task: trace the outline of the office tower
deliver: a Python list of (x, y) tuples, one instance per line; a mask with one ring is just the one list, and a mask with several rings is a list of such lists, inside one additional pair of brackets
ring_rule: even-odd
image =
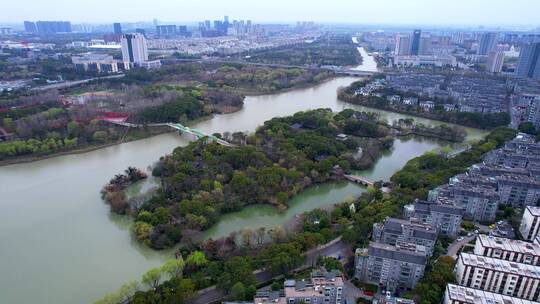
[(499, 73), (502, 71), (502, 67), (504, 62), (504, 52), (498, 51), (491, 51), (488, 56), (488, 59), (486, 69), (488, 72), (495, 73)]
[(121, 35), (122, 33), (122, 28), (120, 23), (114, 23), (113, 26), (114, 30), (114, 34)]
[(146, 37), (146, 30), (142, 28), (137, 28), (136, 27), (135, 32), (141, 34)]
[(523, 239), (529, 241), (533, 241), (539, 233), (540, 227), (540, 207), (527, 206), (524, 211), (519, 230)]
[(396, 38), (395, 55), (408, 55), (410, 54), (411, 44), (411, 37), (408, 35), (397, 35)]
[(413, 55), (419, 55), (420, 51), (421, 37), (421, 30), (414, 30), (411, 41), (411, 49), (410, 54)]
[(137, 65), (142, 63), (148, 61), (148, 53), (146, 41), (145, 37), (142, 34), (136, 33), (132, 34), (124, 34), (121, 40), (123, 61), (131, 65)]
[(490, 52), (495, 50), (498, 42), (498, 38), (496, 33), (490, 32), (486, 33), (482, 33), (480, 36), (478, 50), (477, 54), (480, 55), (488, 55)]
[(71, 32), (71, 23), (66, 21), (38, 21), (37, 23), (36, 21), (37, 32), (41, 34), (45, 34), (66, 33)]
[(209, 20), (205, 20), (204, 22), (204, 26), (206, 30), (209, 30), (211, 27), (211, 21)]
[(516, 75), (520, 77), (524, 77), (536, 79), (540, 79), (540, 42), (536, 42), (523, 45), (520, 53), (518, 65), (516, 71)]
[(24, 27), (26, 32), (31, 33), (36, 33), (37, 31), (36, 24), (34, 22), (28, 21), (24, 21)]

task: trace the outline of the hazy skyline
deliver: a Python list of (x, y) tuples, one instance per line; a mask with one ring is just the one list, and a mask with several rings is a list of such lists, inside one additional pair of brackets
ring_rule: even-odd
[(6, 0), (0, 13), (0, 22), (21, 22), (25, 20), (65, 20), (77, 23), (94, 23), (149, 21), (155, 18), (160, 20), (188, 22), (220, 18), (224, 15), (229, 15), (231, 19), (251, 19), (258, 22), (289, 22), (301, 20), (334, 23), (420, 24), (441, 25), (520, 25), (539, 26), (538, 12), (540, 11), (540, 0), (450, 0), (336, 0), (332, 1), (308, 0), (269, 0), (252, 1), (230, 0), (225, 1), (213, 0), (184, 1), (174, 0), (160, 0), (156, 1), (140, 0), (97, 0), (89, 1), (71, 0), (34, 0), (20, 1)]

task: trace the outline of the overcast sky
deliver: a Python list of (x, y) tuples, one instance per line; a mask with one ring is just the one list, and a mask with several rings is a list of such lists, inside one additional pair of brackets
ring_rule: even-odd
[(410, 24), (449, 25), (540, 25), (540, 0), (2, 0), (0, 12), (0, 22), (21, 22), (25, 20), (67, 20), (75, 23), (84, 22), (113, 22), (148, 21), (154, 18), (169, 21), (195, 21), (220, 18), (224, 15), (229, 15), (231, 19), (251, 19), (256, 22), (288, 22), (300, 20), (308, 20), (318, 22), (345, 23)]

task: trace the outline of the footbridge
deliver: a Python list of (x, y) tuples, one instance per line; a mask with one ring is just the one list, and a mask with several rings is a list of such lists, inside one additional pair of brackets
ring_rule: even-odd
[(374, 184), (373, 182), (364, 177), (356, 175), (348, 175), (346, 174), (342, 176), (346, 177), (344, 178), (352, 182), (365, 186), (373, 186)]
[(152, 127), (164, 127), (164, 126), (176, 129), (184, 133), (190, 134), (194, 136), (198, 139), (205, 138), (227, 147), (233, 147), (236, 146), (224, 140), (213, 135), (209, 134), (197, 129), (188, 127), (183, 125), (179, 123), (158, 123), (142, 124), (138, 124), (128, 123), (128, 122), (115, 119), (100, 119), (114, 124), (131, 128)]

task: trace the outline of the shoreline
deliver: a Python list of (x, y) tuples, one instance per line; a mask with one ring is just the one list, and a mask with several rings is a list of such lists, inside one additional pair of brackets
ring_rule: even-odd
[[(129, 140), (124, 140), (102, 144), (96, 145), (88, 145), (70, 150), (66, 150), (42, 155), (31, 155), (2, 160), (0, 162), (0, 167), (19, 164), (30, 163), (53, 158), (63, 156), (82, 154), (110, 147), (121, 144), (149, 138), (163, 134), (172, 132), (176, 132), (173, 130), (168, 131), (159, 131), (142, 136), (142, 137)], [(255, 96), (261, 96), (285, 93), (299, 89), (304, 89), (317, 86), (340, 77), (342, 77), (337, 75), (334, 75), (319, 82), (312, 84), (288, 88), (266, 93), (247, 92), (239, 92), (246, 95), (246, 97)], [(235, 113), (243, 109), (243, 105), (240, 107), (235, 107), (229, 111), (225, 111), (204, 116), (191, 121), (185, 125), (190, 126), (199, 122), (211, 119), (216, 115), (223, 115)]]
[[(461, 125), (459, 122), (455, 122), (444, 120), (440, 117), (434, 117), (430, 115), (424, 114), (424, 112), (410, 112), (396, 109), (392, 108), (383, 107), (379, 106), (369, 105), (362, 102), (356, 102), (340, 97), (339, 92), (337, 98), (341, 101), (350, 104), (374, 109), (381, 110), (393, 113), (408, 115), (414, 117), (422, 118), (440, 122), (468, 128), (481, 130), (486, 131), (490, 131), (496, 128), (484, 128), (476, 126), (473, 126), (465, 124)], [(502, 125), (498, 127), (503, 127)]]

